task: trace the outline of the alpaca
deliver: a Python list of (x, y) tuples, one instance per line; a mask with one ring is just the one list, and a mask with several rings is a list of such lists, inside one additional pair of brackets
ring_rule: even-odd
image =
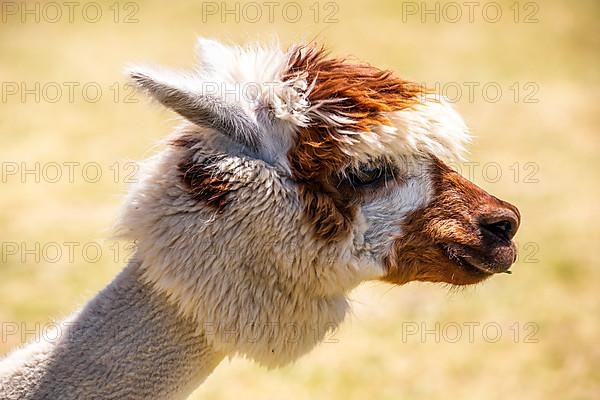
[(145, 162), (140, 179), (127, 194), (116, 228), (117, 238), (137, 241), (136, 254), (114, 281), (60, 325), (60, 341), (33, 343), (13, 352), (0, 365), (0, 398), (5, 399), (181, 399), (187, 397), (226, 356), (241, 355), (269, 368), (286, 365), (309, 351), (343, 320), (349, 308), (347, 294), (363, 281), (377, 280), (399, 285), (412, 281), (442, 282), (454, 285), (475, 284), (499, 272), (507, 272), (517, 255), (513, 239), (521, 220), (518, 208), (483, 191), (447, 166), (462, 157), (469, 135), (461, 116), (445, 101), (388, 71), (330, 55), (325, 49), (311, 44), (293, 46), (284, 51), (275, 46), (232, 46), (200, 38), (197, 49), (200, 64), (191, 72), (177, 72), (154, 67), (134, 66), (128, 71), (132, 80), (152, 98), (182, 116), (181, 126), (167, 139), (163, 150)]

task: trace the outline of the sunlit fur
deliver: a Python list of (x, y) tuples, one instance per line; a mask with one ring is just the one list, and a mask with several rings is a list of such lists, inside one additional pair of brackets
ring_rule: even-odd
[[(110, 305), (132, 292), (174, 309), (181, 322), (182, 340), (169, 333), (149, 341), (144, 324), (163, 325), (161, 308), (131, 333), (130, 341), (141, 349), (159, 341), (169, 350), (185, 339), (194, 342), (177, 365), (197, 354), (206, 354), (193, 381), (175, 370), (154, 382), (167, 398), (180, 398), (202, 380), (223, 356), (240, 354), (271, 368), (287, 364), (309, 351), (343, 320), (349, 309), (347, 294), (364, 280), (380, 280), (401, 284), (415, 279), (468, 285), (509, 267), (515, 253), (510, 240), (520, 222), (517, 208), (492, 197), (445, 166), (444, 160), (459, 160), (469, 139), (465, 124), (451, 105), (392, 73), (367, 64), (331, 56), (327, 50), (313, 44), (295, 45), (284, 51), (276, 46), (230, 46), (202, 38), (198, 43), (198, 64), (193, 71), (177, 72), (155, 67), (133, 66), (128, 69), (131, 79), (153, 99), (183, 116), (181, 126), (166, 138), (163, 149), (145, 162), (140, 175), (125, 200), (116, 228), (118, 238), (135, 241), (138, 250), (121, 277), (69, 321), (80, 321), (83, 315), (101, 326), (105, 318), (115, 318)], [(80, 346), (44, 347), (32, 362), (24, 352), (13, 362), (7, 384), (16, 399), (36, 388), (47, 357), (59, 358), (65, 367), (75, 358), (88, 354), (95, 345), (82, 339)], [(89, 373), (93, 388), (72, 392), (85, 399), (113, 385), (136, 386), (127, 380), (107, 383), (105, 375)], [(479, 228), (482, 217), (499, 209), (507, 215), (508, 222), (485, 233)], [(383, 177), (375, 183), (355, 186), (353, 174), (376, 166)], [(145, 372), (153, 366), (137, 359), (136, 349), (127, 348), (133, 358), (108, 359), (116, 365), (127, 365)], [(60, 393), (61, 389), (46, 381), (45, 393)], [(30, 384), (15, 384), (15, 376), (29, 376)], [(114, 311), (127, 321), (127, 309)], [(121, 285), (140, 289), (123, 292)]]
[[(148, 162), (142, 180), (130, 192), (120, 223), (121, 238), (138, 241), (139, 248), (137, 256), (146, 276), (159, 290), (166, 292), (180, 305), (182, 312), (201, 322), (218, 322), (218, 330), (239, 332), (249, 328), (248, 336), (260, 338), (254, 343), (237, 339), (231, 343), (215, 340), (214, 345), (227, 351), (241, 353), (269, 366), (285, 364), (309, 350), (331, 329), (343, 320), (348, 308), (345, 294), (364, 280), (381, 278), (386, 275), (384, 258), (391, 253), (395, 238), (402, 234), (401, 223), (406, 215), (429, 204), (432, 194), (427, 168), (431, 154), (446, 159), (459, 157), (468, 138), (464, 122), (448, 103), (420, 93), (392, 93), (370, 108), (385, 110), (372, 125), (360, 125), (357, 115), (337, 113), (336, 98), (312, 100), (310, 94), (320, 90), (319, 71), (312, 74), (301, 70), (289, 71), (288, 63), (301, 51), (324, 51), (296, 45), (287, 52), (253, 45), (244, 48), (228, 46), (202, 39), (198, 47), (201, 62), (194, 73), (176, 78), (159, 72), (154, 77), (149, 69), (137, 68), (155, 81), (165, 81), (176, 90), (194, 92), (202, 81), (232, 90), (229, 94), (220, 91), (217, 96), (235, 101), (259, 127), (262, 136), (257, 151), (253, 154), (217, 130), (185, 123), (169, 140), (173, 142), (184, 136), (189, 143), (186, 149), (172, 144)], [(339, 157), (354, 163), (387, 156), (395, 165), (397, 179), (389, 181), (387, 187), (361, 199), (349, 225), (349, 232), (333, 241), (319, 236), (306, 216), (305, 201), (295, 175), (300, 173), (293, 147), (302, 141), (301, 132), (318, 124), (328, 124), (340, 136)], [(197, 163), (214, 154), (228, 154), (210, 171), (226, 180), (229, 205), (217, 210), (197, 200), (181, 184), (181, 172), (176, 167), (184, 157), (190, 157), (189, 147), (195, 149), (192, 156)], [(353, 65), (327, 57), (326, 53), (318, 53), (319, 62), (339, 63), (347, 72), (336, 84), (341, 85), (351, 79)], [(302, 331), (301, 340), (291, 343), (277, 330), (295, 323)], [(241, 92), (232, 92), (249, 84), (261, 87), (260, 96), (250, 99)], [(324, 155), (316, 161), (315, 172), (331, 172)], [(376, 69), (369, 66), (364, 70), (365, 79)], [(358, 86), (354, 89), (358, 98), (366, 88)], [(393, 96), (397, 106), (383, 103)], [(338, 224), (333, 217), (320, 224)], [(319, 336), (309, 333), (315, 326)], [(332, 210), (319, 210), (320, 216)], [(406, 81), (407, 91), (413, 90)]]

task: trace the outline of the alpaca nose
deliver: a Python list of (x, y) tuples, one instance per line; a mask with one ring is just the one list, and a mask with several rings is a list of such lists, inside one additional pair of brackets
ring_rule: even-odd
[(483, 213), (478, 219), (478, 223), (480, 231), (485, 232), (491, 235), (495, 238), (504, 241), (510, 241), (515, 235), (518, 229), (520, 222), (520, 213), (516, 207), (508, 203), (501, 201), (501, 204)]

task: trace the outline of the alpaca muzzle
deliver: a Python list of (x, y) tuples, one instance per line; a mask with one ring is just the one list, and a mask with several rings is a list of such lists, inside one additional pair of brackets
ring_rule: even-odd
[(464, 285), (477, 283), (499, 272), (507, 272), (516, 259), (517, 253), (516, 246), (512, 240), (519, 228), (521, 216), (516, 207), (491, 195), (450, 168), (438, 159), (431, 167), (431, 175), (433, 190), (432, 200), (427, 206), (414, 212), (405, 219), (403, 225), (403, 235), (396, 240), (394, 247), (386, 261), (388, 272), (384, 278), (385, 281), (400, 284), (416, 280)]
[(458, 221), (463, 227), (464, 234), (458, 236), (457, 240), (450, 240), (442, 246), (447, 256), (464, 268), (488, 274), (492, 274), (508, 271), (516, 260), (517, 254), (517, 249), (515, 244), (512, 240), (519, 228), (521, 216), (519, 211), (515, 206), (488, 193), (473, 183), (455, 173), (450, 173), (452, 179), (447, 179), (450, 183), (446, 188), (446, 196), (454, 195), (462, 199), (464, 212), (457, 214), (465, 216)]
[(507, 272), (516, 260), (517, 254), (517, 249), (515, 244), (512, 240), (518, 229), (520, 222), (520, 213), (516, 207), (506, 202), (494, 198), (483, 209), (474, 213), (474, 223), (473, 230), (477, 239), (469, 244), (450, 243), (445, 245), (446, 252), (450, 258), (456, 260), (462, 267), (474, 269), (487, 274), (492, 274), (502, 272)]

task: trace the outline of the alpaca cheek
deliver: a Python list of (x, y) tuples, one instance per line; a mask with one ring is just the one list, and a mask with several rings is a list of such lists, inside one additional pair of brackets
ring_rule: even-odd
[(392, 251), (397, 238), (404, 236), (403, 223), (414, 211), (424, 207), (429, 203), (432, 196), (428, 179), (425, 175), (416, 175), (394, 188), (385, 195), (376, 198), (361, 207), (361, 214), (365, 222), (366, 229), (363, 234), (364, 239), (362, 245), (355, 250), (358, 258), (365, 264), (375, 263), (380, 274), (374, 278), (381, 278), (385, 273), (386, 269), (384, 261)]

